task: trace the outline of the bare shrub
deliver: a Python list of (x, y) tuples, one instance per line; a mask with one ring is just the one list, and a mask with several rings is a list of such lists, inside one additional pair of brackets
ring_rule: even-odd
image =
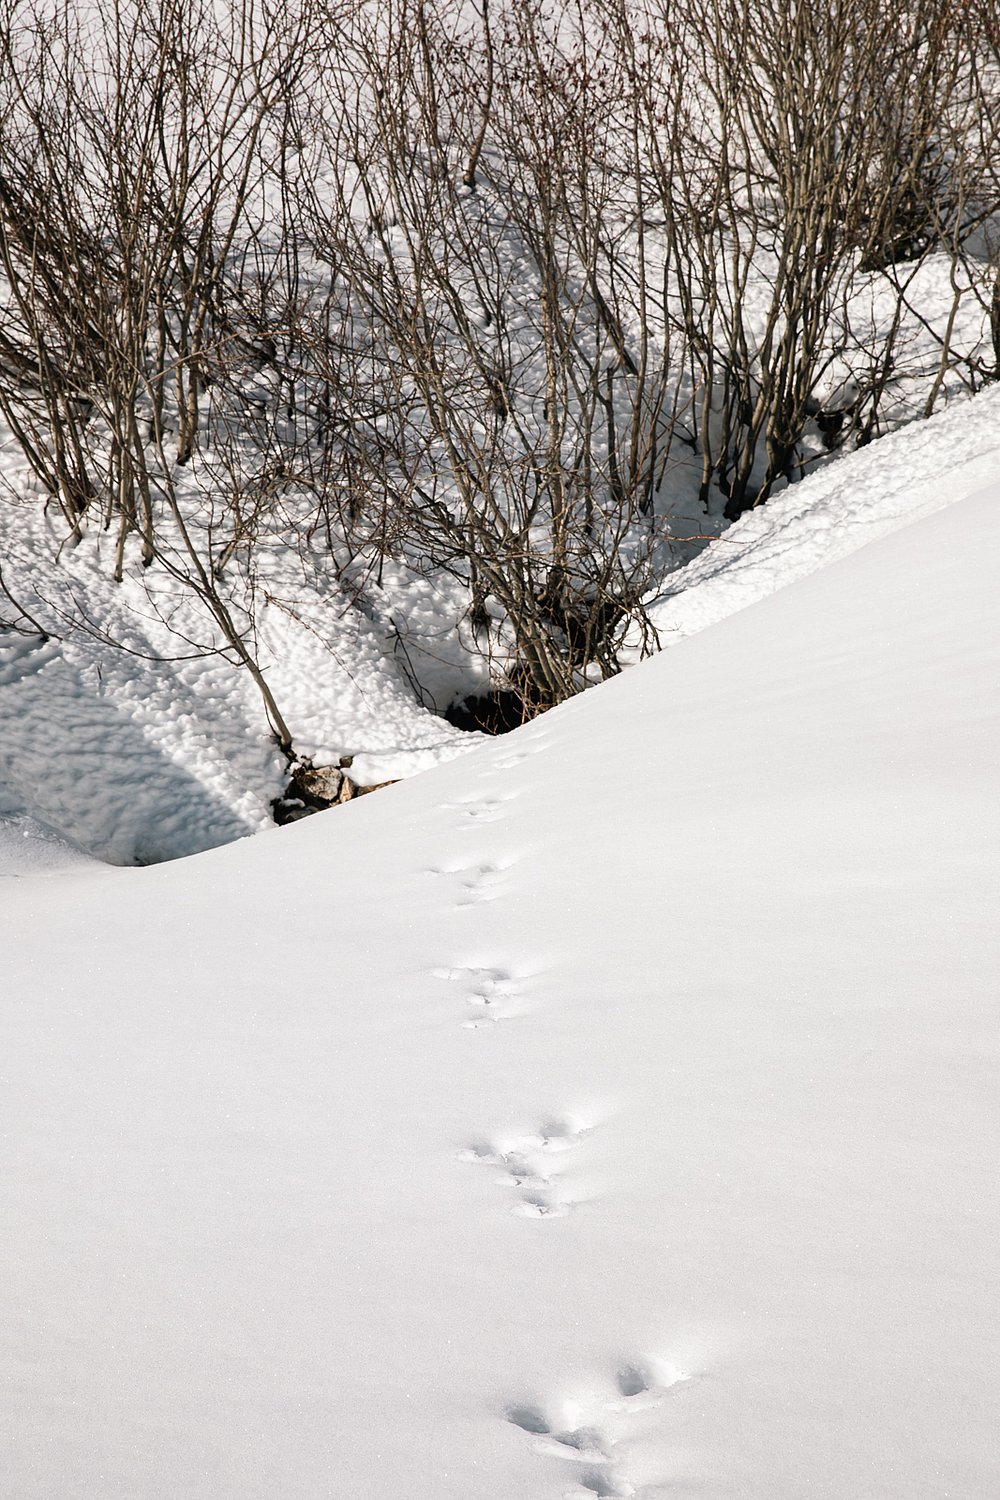
[[(32, 0), (0, 1), (0, 408), (72, 546), (95, 526), (112, 533), (115, 577), (137, 565), (162, 571), (200, 600), (228, 655), (253, 674), (277, 740), (290, 754), (292, 737), (257, 659), (256, 613), (277, 548), (344, 582), (345, 607), (382, 579), (387, 558), (458, 579), (468, 596), (465, 638), (531, 714), (618, 670), (624, 645), (641, 654), (657, 644), (642, 601), (676, 562), (670, 508), (694, 489), (706, 511), (734, 518), (839, 446), (876, 436), (906, 376), (926, 414), (958, 380), (970, 389), (1000, 371), (997, 19), (989, 0), (825, 0), (770, 7), (752, 0), (578, 0), (571, 7), (519, 0), (457, 8), (438, 0), (302, 0), (278, 13), (256, 0), (231, 13), (206, 0), (118, 0), (101, 13)], [(931, 256), (951, 267), (951, 314), (932, 324), (914, 290)], [(989, 353), (958, 338), (959, 316), (977, 299), (994, 332)], [(920, 370), (904, 368), (915, 326), (925, 336)]]

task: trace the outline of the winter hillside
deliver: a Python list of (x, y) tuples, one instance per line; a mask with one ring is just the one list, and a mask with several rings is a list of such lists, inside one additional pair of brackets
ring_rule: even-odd
[[(374, 796), (276, 832), (153, 869), (68, 868), (2, 882), (4, 1125), (6, 1494), (25, 1499), (281, 1500), (639, 1500), (990, 1500), (1000, 1488), (997, 1400), (997, 863), (1000, 721), (1000, 488), (994, 483), (754, 605), (504, 738)], [(938, 495), (953, 498), (947, 459)]]
[(692, 0), (285, 0), (0, 1), (0, 1021), (4, 1319), (2, 1498), (51, 1500), (993, 1500), (999, 1494), (996, 1027), (1000, 704), (1000, 13), (994, 0), (798, 0), (792, 7)]

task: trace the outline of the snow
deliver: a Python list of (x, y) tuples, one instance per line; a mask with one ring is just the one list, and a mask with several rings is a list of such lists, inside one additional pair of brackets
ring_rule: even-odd
[(55, 873), (82, 865), (100, 869), (100, 863), (78, 849), (36, 819), (14, 812), (6, 813), (0, 807), (0, 877), (17, 877), (26, 873)]
[[(758, 573), (744, 592), (720, 570), (698, 588), (724, 614), (799, 572), (817, 571), (515, 733), (345, 808), (167, 865), (14, 879), (3, 884), (4, 1217), (6, 1494), (205, 1500), (573, 1500), (723, 1496), (749, 1500), (985, 1500), (998, 1492), (996, 981), (1000, 598), (996, 586), (1000, 517), (993, 394), (887, 445), (834, 466), (728, 532)], [(948, 506), (821, 569), (840, 513), (849, 545), (941, 501)], [(813, 517), (793, 549), (790, 505)]]

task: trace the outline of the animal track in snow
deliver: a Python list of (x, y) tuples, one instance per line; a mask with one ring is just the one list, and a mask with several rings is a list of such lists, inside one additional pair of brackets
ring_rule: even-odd
[(539, 1454), (564, 1460), (568, 1464), (585, 1466), (572, 1474), (574, 1488), (567, 1496), (629, 1497), (635, 1494), (634, 1490), (613, 1465), (614, 1436), (604, 1427), (590, 1423), (563, 1426), (549, 1421), (542, 1409), (532, 1406), (514, 1406), (507, 1411), (508, 1420), (535, 1439), (534, 1446)]
[(435, 977), (463, 982), (466, 986), (465, 1000), (475, 1013), (462, 1023), (465, 1028), (475, 1029), (511, 1018), (517, 1013), (510, 1004), (519, 987), (511, 974), (503, 968), (473, 967), (439, 968), (433, 971)]
[(526, 751), (506, 756), (503, 760), (498, 760), (493, 763), (495, 769), (503, 771), (514, 768), (525, 761), (528, 757)]
[(636, 1413), (659, 1405), (670, 1388), (691, 1378), (673, 1365), (662, 1361), (640, 1361), (620, 1366), (615, 1379), (620, 1398), (605, 1404), (605, 1411), (621, 1413)]
[(500, 1169), (495, 1179), (499, 1185), (516, 1189), (518, 1197), (510, 1211), (521, 1217), (544, 1219), (564, 1217), (572, 1210), (575, 1201), (558, 1180), (564, 1168), (555, 1158), (576, 1146), (586, 1132), (574, 1129), (564, 1121), (554, 1120), (543, 1125), (537, 1133), (495, 1142), (479, 1141), (459, 1152), (459, 1159)]
[(499, 893), (497, 889), (505, 873), (505, 868), (489, 863), (478, 863), (466, 866), (434, 869), (433, 873), (451, 877), (458, 882), (462, 892), (455, 904), (461, 907), (485, 903), (496, 900)]
[(591, 1500), (595, 1496), (600, 1500), (626, 1500), (636, 1494), (633, 1487), (607, 1470), (585, 1470), (579, 1476), (577, 1486), (564, 1493), (564, 1500)]
[(476, 798), (444, 804), (444, 809), (461, 812), (465, 826), (475, 827), (481, 824), (495, 822), (502, 816), (504, 805), (513, 800), (513, 795), (503, 797), (487, 798)]
[(515, 749), (511, 748), (501, 752), (501, 758), (486, 763), (480, 772), (484, 776), (491, 775), (494, 770), (504, 771), (513, 769), (546, 748), (553, 736), (550, 728), (540, 730), (535, 720), (536, 727), (531, 743), (531, 748)]
[(467, 867), (454, 873), (459, 876), (465, 895), (459, 898), (458, 905), (463, 906), (486, 903), (497, 899), (498, 892), (496, 888), (502, 877), (504, 871), (493, 865), (486, 863)]
[(588, 1500), (592, 1495), (609, 1498), (634, 1496), (636, 1492), (616, 1461), (619, 1445), (626, 1441), (635, 1418), (661, 1403), (668, 1388), (688, 1378), (670, 1364), (639, 1360), (622, 1365), (613, 1381), (618, 1394), (610, 1400), (598, 1396), (561, 1404), (558, 1419), (537, 1404), (512, 1404), (506, 1411), (507, 1420), (533, 1439), (533, 1445), (539, 1453), (584, 1467), (571, 1471), (574, 1488), (566, 1493), (566, 1500)]
[(613, 1440), (598, 1427), (583, 1425), (561, 1429), (549, 1424), (545, 1415), (539, 1408), (530, 1406), (517, 1406), (508, 1409), (508, 1420), (526, 1432), (541, 1439), (535, 1445), (537, 1451), (570, 1460), (601, 1464), (608, 1463)]

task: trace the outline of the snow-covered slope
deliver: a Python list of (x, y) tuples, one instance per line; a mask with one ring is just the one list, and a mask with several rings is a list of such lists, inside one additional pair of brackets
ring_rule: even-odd
[(958, 401), (929, 420), (913, 423), (851, 454), (844, 454), (748, 513), (671, 578), (669, 590), (648, 604), (664, 648), (910, 523), (944, 508), (990, 484), (1000, 471), (997, 434), (1000, 417), (1000, 386), (992, 386), (972, 400)]
[(986, 1500), (1000, 1492), (997, 1429), (997, 839), (1000, 816), (1000, 490), (995, 488), (877, 543), (465, 759), (308, 822), (151, 871), (74, 872), (5, 882), (0, 913), (3, 995), (5, 1493), (23, 1500), (276, 1500), (592, 1500), (592, 1496), (745, 1500)]

